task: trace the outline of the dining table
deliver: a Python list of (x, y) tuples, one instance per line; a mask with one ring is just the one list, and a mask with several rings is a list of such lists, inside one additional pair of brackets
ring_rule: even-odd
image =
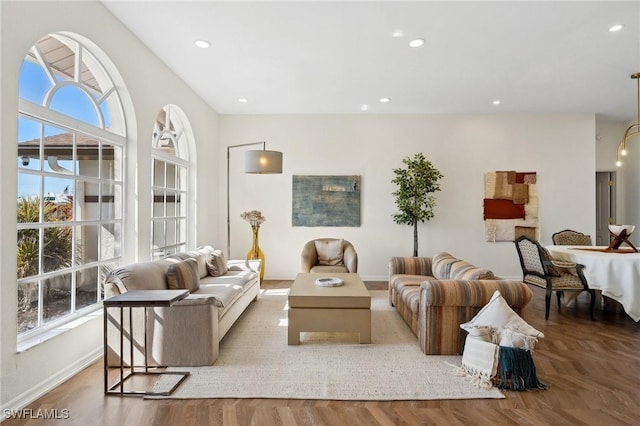
[(591, 289), (600, 290), (603, 295), (620, 303), (627, 314), (636, 322), (640, 321), (640, 254), (628, 248), (621, 248), (613, 251), (604, 246), (575, 246), (551, 245), (545, 247), (554, 259), (573, 262), (585, 265), (583, 271), (588, 284)]

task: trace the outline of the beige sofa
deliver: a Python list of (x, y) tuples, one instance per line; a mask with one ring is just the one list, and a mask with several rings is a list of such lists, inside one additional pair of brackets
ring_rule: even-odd
[(430, 355), (451, 355), (462, 354), (467, 333), (460, 328), (460, 324), (470, 321), (490, 300), (495, 291), (499, 291), (511, 308), (519, 314), (532, 297), (532, 291), (522, 282), (497, 278), (490, 270), (476, 267), (445, 252), (441, 252), (432, 257), (392, 257), (389, 263), (389, 300), (417, 337), (423, 353)]
[[(132, 290), (154, 290), (176, 288), (181, 284), (191, 292), (188, 296), (171, 307), (160, 307), (148, 308), (147, 327), (147, 357), (150, 365), (181, 366), (195, 366), (212, 365), (218, 357), (219, 342), (251, 302), (257, 300), (260, 288), (259, 275), (260, 261), (226, 261), (227, 272), (224, 267), (217, 268), (212, 259), (213, 248), (206, 246), (190, 252), (173, 255), (160, 260), (131, 264), (117, 269), (109, 273), (104, 282), (104, 299)], [(125, 307), (124, 334), (133, 336), (134, 346), (134, 360), (136, 365), (144, 365), (144, 308), (132, 308), (134, 326), (132, 331), (128, 319), (129, 312)], [(108, 364), (114, 366), (119, 364), (119, 309), (110, 307), (108, 315)], [(189, 275), (176, 282), (176, 271), (192, 271), (194, 276)], [(124, 359), (128, 362), (129, 347), (125, 338)], [(213, 267), (215, 273), (222, 268), (223, 275), (213, 276), (209, 274)]]

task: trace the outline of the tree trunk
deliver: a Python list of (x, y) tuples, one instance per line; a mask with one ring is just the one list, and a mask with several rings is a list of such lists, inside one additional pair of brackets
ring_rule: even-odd
[(413, 256), (416, 257), (418, 256), (418, 222), (414, 220), (414, 245)]

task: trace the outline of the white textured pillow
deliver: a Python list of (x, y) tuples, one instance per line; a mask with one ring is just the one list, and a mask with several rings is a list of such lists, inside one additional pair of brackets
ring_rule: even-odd
[(206, 262), (206, 266), (208, 271), (210, 275), (215, 277), (225, 275), (228, 271), (228, 267), (226, 258), (224, 254), (221, 250), (218, 249), (211, 252), (207, 258)]
[(502, 296), (499, 291), (496, 290), (491, 299), (478, 313), (471, 321), (460, 325), (464, 330), (468, 331), (478, 327), (488, 326), (494, 328), (500, 343), (502, 339), (502, 330), (508, 330), (522, 334), (527, 337), (534, 337), (528, 341), (535, 343), (535, 339), (544, 337), (543, 333), (537, 330), (531, 326), (512, 310)]

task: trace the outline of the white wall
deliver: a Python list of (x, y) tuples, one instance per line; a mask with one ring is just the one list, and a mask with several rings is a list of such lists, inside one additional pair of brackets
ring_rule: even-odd
[[(120, 72), (119, 89), (128, 94), (128, 128), (131, 144), (127, 152), (128, 167), (126, 175), (126, 235), (125, 262), (144, 260), (149, 257), (151, 196), (150, 183), (152, 129), (156, 117), (163, 105), (174, 104), (182, 109), (191, 124), (197, 150), (192, 157), (202, 160), (193, 179), (194, 184), (198, 183), (196, 219), (192, 239), (193, 245), (207, 243), (218, 239), (217, 197), (215, 193), (220, 176), (208, 161), (215, 161), (218, 154), (218, 115), (209, 106), (126, 29), (98, 2), (2, 2), (0, 6), (0, 94), (0, 138), (2, 145), (0, 161), (1, 218), (0, 239), (0, 334), (1, 338), (0, 365), (1, 372), (0, 401), (2, 408), (17, 408), (68, 377), (84, 365), (102, 354), (102, 323), (100, 315), (62, 334), (21, 353), (17, 353), (16, 324), (16, 183), (18, 75), (24, 54), (39, 38), (53, 32), (66, 31), (84, 36), (102, 50)], [(135, 222), (136, 212), (140, 220)]]
[[(308, 240), (322, 236), (346, 238), (354, 244), (359, 255), (359, 273), (366, 279), (385, 279), (389, 257), (412, 254), (412, 227), (394, 224), (391, 216), (395, 211), (391, 170), (402, 166), (401, 159), (421, 151), (443, 174), (434, 218), (419, 228), (419, 254), (427, 256), (444, 250), (505, 277), (520, 277), (521, 273), (514, 244), (510, 242), (487, 243), (484, 237), (483, 209), (484, 173), (499, 170), (534, 171), (538, 173), (540, 240), (545, 244), (551, 244), (551, 233), (570, 227), (595, 235), (595, 117), (589, 114), (412, 115), (362, 115), (315, 115), (221, 116), (221, 150), (227, 145), (266, 140), (268, 149), (284, 151), (284, 170), (282, 175), (247, 175), (242, 173), (242, 152), (232, 151), (231, 180), (232, 257), (243, 256), (251, 245), (250, 227), (239, 218), (241, 211), (260, 209), (268, 219), (261, 229), (260, 241), (267, 260), (266, 279), (291, 279), (299, 272), (301, 247)], [(357, 174), (362, 176), (361, 205), (361, 227), (293, 227), (291, 219), (292, 175), (315, 175)]]

